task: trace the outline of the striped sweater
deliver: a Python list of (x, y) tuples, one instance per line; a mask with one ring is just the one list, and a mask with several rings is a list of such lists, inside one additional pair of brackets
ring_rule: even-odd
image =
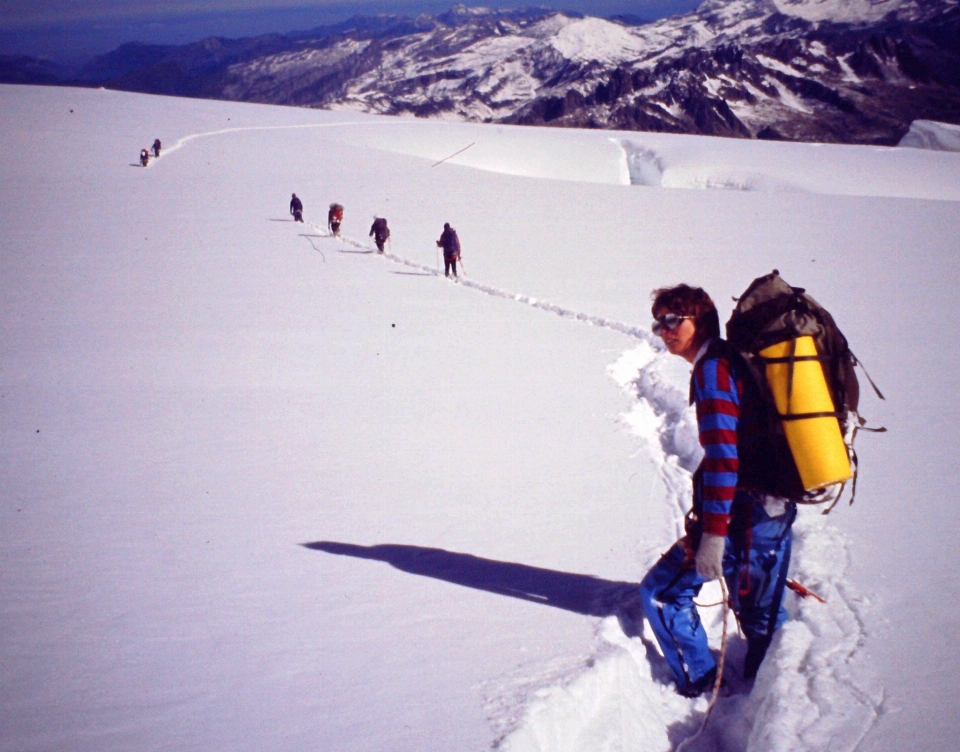
[(712, 340), (703, 346), (694, 365), (691, 381), (691, 395), (696, 407), (700, 443), (703, 448), (701, 497), (704, 533), (726, 536), (729, 528), (732, 503), (737, 489), (740, 467), (740, 457), (738, 449), (738, 431), (740, 427), (741, 409), (744, 399), (744, 383), (726, 358), (711, 346), (718, 340)]

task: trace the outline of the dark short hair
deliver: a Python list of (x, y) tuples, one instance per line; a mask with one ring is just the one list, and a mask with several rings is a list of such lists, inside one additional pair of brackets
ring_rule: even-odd
[(683, 284), (661, 288), (652, 291), (653, 304), (650, 310), (655, 317), (657, 310), (664, 310), (680, 315), (693, 316), (698, 338), (701, 342), (711, 338), (720, 336), (719, 316), (715, 305), (707, 293), (701, 288)]

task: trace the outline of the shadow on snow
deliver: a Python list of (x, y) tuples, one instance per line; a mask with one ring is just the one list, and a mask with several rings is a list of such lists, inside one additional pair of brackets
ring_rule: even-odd
[(383, 561), (404, 572), (438, 579), (455, 584), (559, 608), (580, 614), (601, 617), (616, 615), (628, 635), (635, 630), (634, 624), (639, 624), (640, 605), (637, 596), (639, 586), (634, 583), (611, 581), (592, 576), (544, 569), (516, 563), (498, 561), (439, 549), (397, 544), (366, 546), (329, 541), (300, 544), (307, 548), (332, 554)]
[[(329, 541), (300, 544), (306, 548), (331, 554), (383, 561), (404, 572), (439, 579), (450, 583), (553, 607), (588, 616), (601, 617), (616, 616), (621, 628), (628, 637), (639, 637), (651, 667), (652, 677), (659, 684), (672, 685), (673, 681), (666, 663), (653, 643), (642, 635), (642, 608), (639, 598), (639, 584), (606, 580), (594, 576), (544, 569), (518, 563), (498, 561), (439, 549), (397, 544), (366, 546)], [(700, 718), (690, 717), (668, 728), (668, 735), (675, 744), (690, 735), (700, 723)], [(734, 634), (728, 636), (728, 662), (735, 663), (741, 661), (745, 652), (745, 643)], [(752, 682), (742, 682), (731, 670), (729, 692), (748, 694)]]

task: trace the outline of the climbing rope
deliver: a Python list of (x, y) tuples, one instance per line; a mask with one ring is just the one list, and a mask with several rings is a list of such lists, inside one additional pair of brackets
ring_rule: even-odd
[(723, 621), (719, 659), (717, 667), (717, 671), (711, 699), (699, 730), (693, 735), (680, 743), (676, 748), (675, 752), (682, 752), (703, 734), (715, 705), (718, 699), (722, 683), (725, 664), (727, 629), (729, 610), (729, 597), (724, 579), (722, 576), (719, 580), (723, 598), (722, 602), (723, 610)]

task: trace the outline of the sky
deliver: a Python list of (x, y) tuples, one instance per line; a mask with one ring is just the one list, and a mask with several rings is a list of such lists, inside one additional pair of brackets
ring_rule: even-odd
[[(184, 44), (210, 36), (239, 37), (307, 29), (344, 20), (355, 14), (393, 13), (414, 15), (421, 12), (439, 13), (457, 3), (452, 0), (335, 0), (304, 3), (297, 0), (166, 0), (160, 3), (141, 0), (80, 0), (73, 2), (58, 0), (5, 0), (0, 6), (0, 54), (19, 54), (48, 59), (61, 64), (79, 65), (124, 43), (132, 41), (166, 44)], [(699, 4), (699, 0), (534, 0), (527, 2), (494, 1), (471, 3), (491, 7), (516, 7), (540, 5), (605, 17), (622, 14), (636, 15), (651, 20), (689, 10)]]

